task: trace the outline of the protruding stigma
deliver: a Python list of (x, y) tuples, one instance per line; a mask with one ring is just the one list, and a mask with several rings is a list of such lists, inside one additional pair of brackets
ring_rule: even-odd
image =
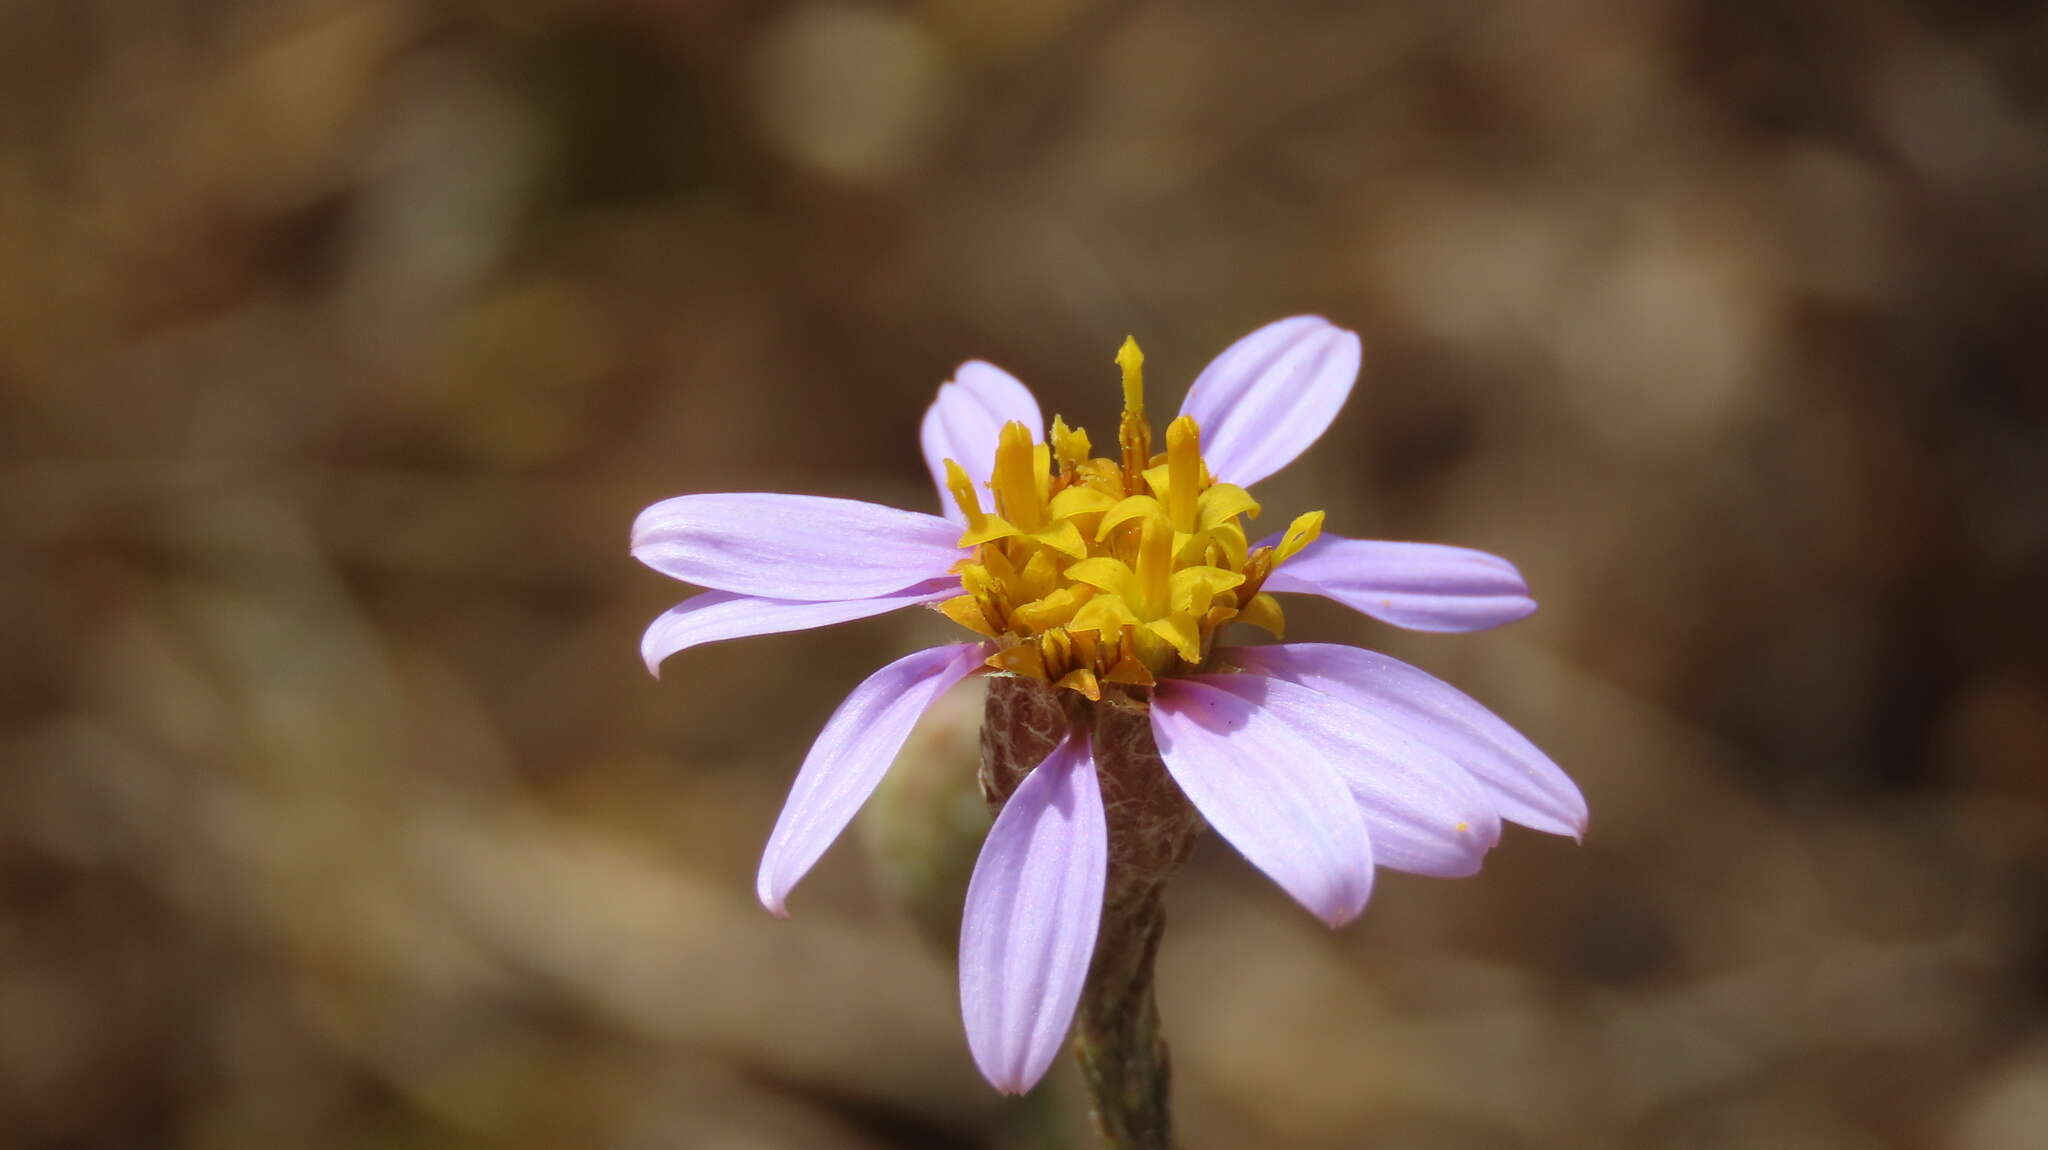
[(1127, 494), (1140, 494), (1142, 490), (1142, 473), (1149, 463), (1151, 451), (1150, 428), (1145, 416), (1142, 372), (1143, 354), (1133, 337), (1127, 336), (1115, 359), (1122, 371), (1124, 408), (1119, 424), (1118, 435)]
[(1125, 414), (1142, 419), (1144, 414), (1143, 378), (1142, 367), (1144, 355), (1133, 337), (1128, 335), (1114, 358), (1122, 371), (1122, 382)]

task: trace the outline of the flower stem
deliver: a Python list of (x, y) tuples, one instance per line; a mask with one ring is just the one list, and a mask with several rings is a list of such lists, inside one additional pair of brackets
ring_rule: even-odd
[(1090, 1092), (1096, 1128), (1110, 1150), (1171, 1150), (1170, 1065), (1154, 994), (1154, 963), (1164, 930), (1164, 890), (1187, 857), (1204, 824), (1167, 773), (1154, 740), (1143, 700), (1113, 695), (1096, 704), (1028, 678), (991, 678), (982, 731), (982, 788), (992, 808), (1000, 808), (1022, 779), (1074, 725), (1092, 729), (1097, 771), (1108, 822), (1109, 855), (1102, 915), (1093, 964), (1077, 1010), (1074, 1048)]
[(1172, 1143), (1170, 1099), (1171, 1075), (1168, 1048), (1162, 1036), (1153, 985), (1153, 965), (1165, 925), (1162, 888), (1113, 914), (1106, 907), (1095, 960), (1077, 1012), (1074, 1049), (1091, 1096), (1093, 1120), (1104, 1145), (1115, 1150), (1170, 1150)]

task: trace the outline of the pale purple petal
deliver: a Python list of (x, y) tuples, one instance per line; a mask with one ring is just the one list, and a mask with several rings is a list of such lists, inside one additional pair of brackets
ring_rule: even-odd
[(1535, 829), (1578, 837), (1587, 825), (1587, 805), (1578, 787), (1548, 756), (1496, 715), (1454, 687), (1414, 667), (1377, 652), (1332, 644), (1280, 644), (1223, 651), (1218, 658), (1253, 672), (1288, 680), (1351, 702), (1401, 726), (1463, 766), (1490, 795), (1503, 818)]
[(1203, 456), (1217, 480), (1248, 487), (1286, 466), (1324, 433), (1349, 395), (1360, 368), (1362, 353), (1359, 337), (1317, 316), (1298, 316), (1271, 323), (1240, 339), (1210, 363), (1194, 382), (1180, 410), (1199, 424)]
[(979, 360), (962, 364), (951, 381), (941, 386), (937, 397), (924, 416), (919, 438), (946, 517), (961, 524), (965, 518), (948, 492), (945, 459), (957, 461), (972, 480), (985, 509), (990, 508), (987, 485), (992, 474), (1000, 430), (1008, 422), (1020, 422), (1030, 429), (1035, 440), (1044, 437), (1047, 428), (1038, 404), (1026, 386), (1001, 368)]
[(1290, 730), (1277, 716), (1234, 694), (1196, 682), (1171, 679), (1158, 685), (1151, 708), (1151, 726), (1167, 768), (1193, 805), (1223, 838), (1305, 907), (1335, 927), (1360, 913), (1371, 892), (1373, 856), (1363, 818), (1345, 783), (1320, 750)]
[(794, 886), (840, 834), (886, 772), (919, 718), (947, 689), (971, 675), (988, 655), (984, 644), (942, 646), (914, 653), (883, 667), (854, 689), (835, 711), (812, 746), (769, 839), (757, 877), (757, 894), (764, 906), (779, 916), (786, 914), (785, 899)]
[(962, 1014), (971, 1051), (985, 1077), (1003, 1093), (1021, 1094), (1036, 1084), (1061, 1050), (1091, 962), (1101, 913), (1107, 862), (1105, 814), (1087, 734), (1071, 736), (1026, 777), (1003, 808), (987, 836), (967, 892), (959, 952)]
[(707, 588), (767, 598), (815, 601), (860, 599), (893, 593), (946, 575), (963, 553), (957, 546), (959, 527), (942, 518), (854, 500), (787, 494), (696, 494), (668, 499), (650, 506), (638, 517), (632, 532), (632, 554), (647, 565), (671, 577)]
[(924, 583), (891, 595), (847, 601), (808, 601), (759, 598), (715, 590), (696, 595), (659, 616), (645, 631), (640, 649), (649, 671), (658, 676), (660, 664), (668, 657), (690, 647), (721, 640), (810, 629), (884, 614), (907, 607), (937, 603), (960, 593), (959, 580), (948, 578)]
[[(1318, 594), (1393, 625), (1419, 631), (1458, 632), (1481, 630), (1524, 618), (1537, 608), (1520, 573), (1510, 561), (1478, 550), (1426, 543), (1359, 540), (1326, 534), (1277, 567), (1264, 585), (1267, 591)], [(1261, 545), (1278, 542), (1276, 535)]]
[(1478, 872), (1485, 854), (1500, 838), (1500, 820), (1492, 802), (1462, 767), (1397, 726), (1340, 698), (1266, 675), (1201, 675), (1191, 681), (1225, 690), (1252, 703), (1312, 745), (1343, 778), (1361, 811), (1377, 866), (1438, 877), (1458, 877)]

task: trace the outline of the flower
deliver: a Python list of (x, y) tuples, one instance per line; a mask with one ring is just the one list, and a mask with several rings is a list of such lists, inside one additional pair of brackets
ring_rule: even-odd
[[(940, 610), (977, 638), (910, 654), (878, 670), (842, 701), (809, 751), (762, 856), (756, 893), (773, 914), (873, 791), (922, 713), (949, 688), (975, 674), (1017, 675), (1095, 705), (1143, 709), (1167, 773), (1208, 825), (1302, 905), (1334, 927), (1361, 913), (1377, 866), (1440, 877), (1473, 874), (1506, 820), (1556, 834), (1582, 834), (1587, 810), (1578, 789), (1546, 755), (1483, 706), (1427, 673), (1372, 651), (1313, 642), (1219, 647), (1217, 629), (1237, 620), (1282, 637), (1285, 622), (1274, 592), (1319, 594), (1398, 627), (1466, 632), (1518, 620), (1536, 607), (1510, 562), (1472, 549), (1325, 535), (1319, 510), (1254, 544), (1243, 525), (1261, 510), (1249, 490), (1318, 440), (1348, 396), (1361, 362), (1358, 336), (1313, 315), (1270, 323), (1229, 347), (1198, 376), (1155, 454), (1144, 402), (1142, 356), (1132, 340), (1118, 353), (1125, 397), (1115, 456), (1094, 456), (1088, 434), (1055, 418), (1048, 429), (1029, 389), (990, 363), (965, 363), (925, 414), (920, 441), (945, 511), (935, 516), (842, 499), (776, 494), (688, 494), (647, 507), (633, 527), (633, 555), (662, 573), (709, 589), (658, 617), (641, 647), (651, 671), (676, 651), (716, 640), (812, 628), (920, 605)], [(1029, 1089), (1057, 1055), (1084, 985), (1103, 907), (1109, 833), (1090, 733), (1078, 724), (1010, 795), (991, 828), (969, 886), (960, 947), (961, 1000), (970, 1048), (985, 1077), (1006, 1093)]]

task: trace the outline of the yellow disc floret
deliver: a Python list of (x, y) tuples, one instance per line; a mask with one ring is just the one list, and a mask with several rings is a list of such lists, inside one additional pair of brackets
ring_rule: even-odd
[(1259, 505), (1242, 487), (1213, 481), (1200, 455), (1200, 427), (1185, 415), (1168, 425), (1165, 452), (1154, 456), (1144, 407), (1142, 353), (1128, 337), (1115, 359), (1122, 370), (1124, 407), (1118, 430), (1119, 459), (1092, 457), (1089, 435), (1055, 417), (1047, 444), (1034, 443), (1033, 430), (1013, 421), (1001, 430), (989, 489), (994, 510), (986, 510), (964, 467), (947, 461), (948, 489), (968, 522), (959, 545), (974, 552), (957, 566), (963, 593), (939, 607), (952, 619), (1002, 645), (988, 663), (997, 670), (1034, 677), (1098, 700), (1104, 683), (1148, 688), (1161, 676), (1200, 667), (1209, 656), (1216, 630), (1233, 618), (1281, 635), (1285, 621), (1277, 600), (1260, 590), (1272, 568), (1316, 539), (1324, 513), (1315, 511), (1296, 518), (1276, 546), (1252, 549), (1241, 521), (1259, 515)]

